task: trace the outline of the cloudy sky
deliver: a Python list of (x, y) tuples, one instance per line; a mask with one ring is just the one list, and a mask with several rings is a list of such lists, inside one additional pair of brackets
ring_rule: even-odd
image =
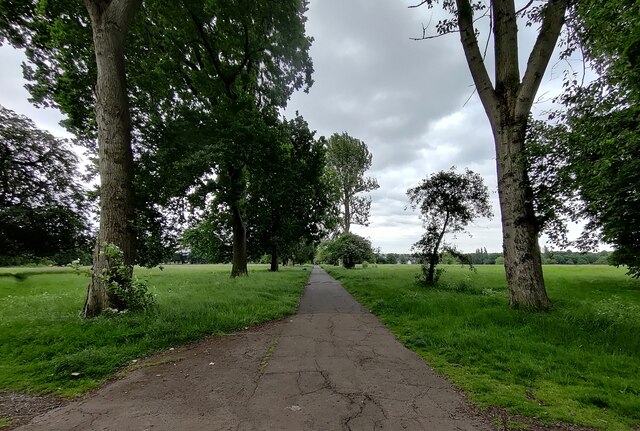
[[(410, 39), (422, 35), (422, 26), (431, 23), (432, 32), (441, 12), (425, 8), (409, 9), (412, 2), (405, 0), (311, 0), (306, 31), (315, 39), (311, 52), (315, 69), (315, 83), (308, 94), (295, 94), (289, 105), (288, 117), (298, 110), (319, 135), (329, 136), (335, 132), (345, 132), (365, 142), (373, 155), (373, 165), (368, 175), (377, 178), (380, 188), (372, 193), (370, 226), (353, 226), (354, 232), (368, 237), (385, 252), (408, 252), (423, 230), (417, 213), (407, 208), (406, 190), (431, 173), (455, 166), (461, 170), (467, 167), (481, 174), (490, 190), (495, 214), (493, 220), (479, 219), (468, 228), (471, 236), (462, 234), (450, 241), (466, 252), (484, 246), (490, 251), (501, 251), (501, 233), (496, 185), (495, 160), (491, 131), (478, 97), (474, 93), (471, 79), (457, 34), (421, 42)], [(6, 46), (0, 48), (0, 104), (32, 119), (40, 126), (59, 136), (67, 136), (58, 123), (61, 117), (57, 111), (33, 108), (28, 101), (20, 65), (24, 58), (20, 52)], [(555, 55), (538, 95), (546, 101), (560, 89), (565, 64), (558, 63)], [(520, 32), (523, 68), (534, 36), (530, 28)], [(540, 102), (534, 108), (539, 114), (549, 107), (549, 102)]]

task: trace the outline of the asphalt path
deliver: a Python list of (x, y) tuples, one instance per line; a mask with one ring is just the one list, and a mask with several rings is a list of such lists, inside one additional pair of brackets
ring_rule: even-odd
[(210, 337), (198, 343), (159, 354), (137, 365), (126, 376), (79, 400), (35, 418), (20, 430), (363, 430), (410, 430), (453, 431), (490, 430), (490, 426), (471, 408), (462, 395), (417, 356), (399, 343), (394, 335), (323, 270), (315, 267), (301, 300), (297, 314), (289, 318), (226, 336)]

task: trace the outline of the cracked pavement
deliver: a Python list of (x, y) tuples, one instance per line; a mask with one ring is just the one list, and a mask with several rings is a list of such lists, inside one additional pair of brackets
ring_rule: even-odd
[(147, 359), (141, 367), (84, 398), (35, 418), (20, 430), (336, 430), (419, 430), (454, 431), (488, 430), (492, 428), (469, 405), (463, 396), (412, 352), (400, 344), (392, 333), (356, 301), (322, 269), (315, 267), (300, 303), (298, 313), (289, 318), (226, 336), (209, 337), (201, 342), (159, 354)]

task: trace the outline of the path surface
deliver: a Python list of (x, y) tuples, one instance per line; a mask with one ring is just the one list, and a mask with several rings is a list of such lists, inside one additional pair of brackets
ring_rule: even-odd
[(147, 365), (108, 385), (90, 397), (55, 410), (37, 418), (21, 429), (38, 430), (394, 430), (486, 430), (491, 429), (469, 408), (463, 397), (413, 353), (402, 346), (385, 326), (359, 304), (333, 279), (321, 269), (314, 268), (295, 317), (229, 336), (211, 337), (197, 344), (158, 355), (148, 360)]

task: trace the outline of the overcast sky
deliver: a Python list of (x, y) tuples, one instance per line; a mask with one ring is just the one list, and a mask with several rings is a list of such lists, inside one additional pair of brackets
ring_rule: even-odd
[[(490, 251), (501, 251), (502, 241), (496, 184), (495, 158), (490, 127), (477, 95), (473, 94), (472, 81), (457, 34), (422, 42), (410, 39), (422, 34), (422, 26), (431, 23), (433, 33), (441, 11), (424, 8), (409, 9), (410, 1), (370, 0), (311, 0), (306, 31), (315, 39), (311, 51), (315, 69), (314, 84), (308, 94), (301, 93), (294, 95), (287, 110), (289, 118), (298, 110), (319, 135), (329, 136), (336, 132), (345, 132), (365, 142), (373, 156), (373, 164), (369, 174), (378, 180), (380, 188), (371, 194), (373, 200), (369, 227), (353, 226), (352, 231), (367, 237), (384, 252), (409, 252), (412, 244), (419, 239), (422, 229), (418, 214), (407, 208), (406, 191), (428, 175), (455, 165), (460, 171), (468, 168), (481, 174), (490, 190), (495, 215), (492, 220), (478, 219), (468, 229), (471, 236), (462, 234), (448, 240), (467, 253), (484, 246)], [(0, 48), (0, 104), (32, 119), (40, 126), (59, 136), (68, 136), (58, 124), (62, 116), (54, 110), (33, 108), (28, 101), (20, 64), (24, 59), (22, 53), (6, 46)], [(560, 90), (564, 66), (554, 56), (539, 92), (542, 99), (548, 99)], [(531, 28), (520, 31), (522, 61), (523, 67), (533, 39)], [(549, 103), (538, 103), (534, 109), (539, 113), (548, 108)]]

